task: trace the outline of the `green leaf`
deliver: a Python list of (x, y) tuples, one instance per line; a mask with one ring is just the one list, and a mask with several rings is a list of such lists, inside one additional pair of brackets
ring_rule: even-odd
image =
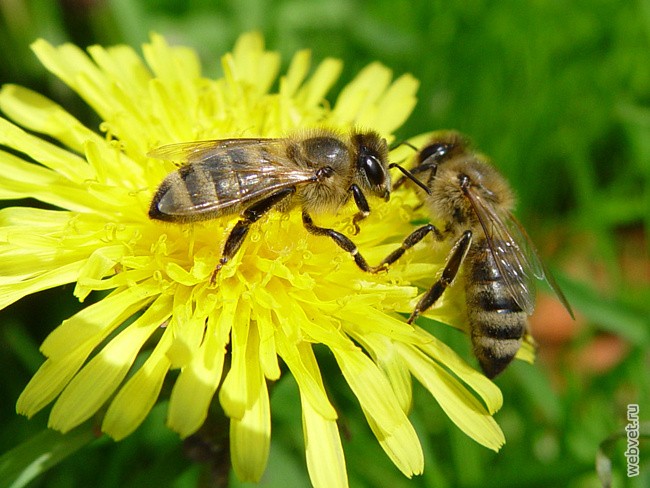
[(650, 320), (647, 314), (618, 300), (601, 297), (591, 286), (559, 277), (558, 280), (570, 303), (586, 317), (589, 322), (596, 324), (603, 329), (620, 336), (639, 346), (647, 346), (650, 342)]
[(52, 430), (46, 429), (9, 451), (0, 456), (0, 478), (2, 485), (11, 488), (20, 488), (25, 486), (38, 476), (65, 459), (85, 445), (97, 438), (90, 421), (66, 434), (62, 434)]

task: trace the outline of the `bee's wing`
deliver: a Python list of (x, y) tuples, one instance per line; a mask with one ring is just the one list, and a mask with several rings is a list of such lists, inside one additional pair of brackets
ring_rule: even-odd
[(514, 215), (509, 213), (507, 221), (513, 235), (518, 236), (516, 241), (523, 245), (525, 255), (529, 257), (535, 277), (546, 282), (557, 296), (571, 317), (575, 319), (573, 311), (567, 299), (551, 273), (544, 264), (540, 257), (538, 252), (532, 241), (524, 228)]
[[(174, 198), (175, 186), (162, 184), (158, 196), (158, 209), (162, 214), (175, 217), (198, 218), (204, 214), (227, 213), (228, 209), (261, 199), (277, 190), (317, 180), (315, 169), (301, 168), (286, 156), (279, 139), (229, 139), (227, 140), (201, 141), (168, 145), (160, 147), (150, 152), (148, 156), (163, 159), (177, 159), (188, 163), (176, 172), (184, 183), (189, 198)], [(218, 184), (228, 182), (225, 189)]]
[(534, 311), (535, 299), (535, 278), (546, 281), (557, 295), (569, 313), (573, 316), (573, 312), (564, 295), (550, 273), (546, 269), (541, 260), (534, 245), (525, 230), (514, 216), (509, 212), (505, 213), (497, 211), (493, 205), (485, 201), (475, 192), (470, 189), (468, 195), (486, 236), (490, 250), (493, 254), (497, 267), (514, 299), (521, 309), (530, 315)]
[(279, 139), (242, 138), (238, 139), (206, 140), (176, 143), (164, 145), (156, 148), (147, 153), (148, 157), (166, 160), (174, 160), (189, 163), (199, 162), (223, 154), (230, 149), (242, 148), (247, 148), (253, 146), (272, 146), (279, 143)]

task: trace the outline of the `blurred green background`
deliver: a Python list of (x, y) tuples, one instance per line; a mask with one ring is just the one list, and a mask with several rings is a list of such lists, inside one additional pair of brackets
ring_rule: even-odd
[[(413, 419), (425, 449), (425, 475), (408, 481), (382, 453), (346, 388), (332, 379), (328, 385), (341, 411), (351, 486), (435, 487), (599, 487), (595, 464), (599, 444), (614, 436), (605, 451), (613, 486), (650, 487), (650, 443), (642, 440), (642, 475), (636, 478), (626, 478), (625, 437), (616, 437), (626, 425), (626, 405), (638, 403), (642, 419), (650, 420), (650, 266), (648, 236), (650, 209), (650, 2), (646, 0), (503, 1), (307, 0), (254, 1), (90, 0), (0, 0), (0, 81), (22, 84), (53, 98), (93, 128), (100, 123), (80, 99), (48, 74), (28, 48), (40, 36), (56, 44), (71, 41), (79, 45), (124, 43), (139, 47), (153, 30), (165, 35), (170, 42), (197, 48), (208, 76), (220, 74), (219, 57), (232, 47), (240, 32), (256, 29), (265, 34), (267, 46), (282, 53), (285, 67), (296, 50), (311, 47), (315, 62), (331, 55), (346, 60), (339, 88), (368, 63), (377, 59), (399, 74), (410, 72), (421, 81), (418, 108), (397, 135), (400, 139), (434, 129), (455, 128), (469, 135), (510, 180), (520, 199), (518, 213), (580, 316), (569, 323), (553, 303), (543, 299), (532, 325), (540, 347), (537, 365), (515, 363), (496, 381), (504, 392), (505, 406), (496, 416), (508, 441), (499, 455), (481, 448), (457, 430), (425, 391), (416, 386)], [(56, 445), (61, 460), (49, 460), (55, 466), (27, 486), (37, 487), (97, 486), (102, 487), (197, 487), (205, 467), (188, 460), (176, 435), (164, 429), (164, 403), (133, 436), (118, 444), (103, 438), (94, 441), (86, 429), (64, 438), (43, 431), (47, 411), (29, 421), (15, 414), (14, 402), (42, 360), (37, 347), (50, 330), (79, 307), (68, 288), (41, 293), (4, 310), (0, 318), (0, 451), (0, 471), (19, 454), (28, 457)], [(297, 388), (289, 377), (276, 384), (272, 398), (274, 426), (271, 460), (263, 486), (307, 486)], [(466, 337), (437, 326), (435, 333), (470, 358)], [(10, 449), (30, 440), (18, 454)]]

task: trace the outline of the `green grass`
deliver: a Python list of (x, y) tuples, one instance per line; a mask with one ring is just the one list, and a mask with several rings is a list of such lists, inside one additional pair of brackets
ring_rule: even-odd
[[(346, 68), (339, 87), (370, 61), (379, 60), (399, 74), (409, 71), (421, 81), (418, 107), (398, 135), (403, 138), (430, 130), (452, 128), (466, 132), (509, 178), (519, 197), (519, 215), (542, 250), (557, 250), (551, 262), (570, 301), (586, 319), (586, 327), (562, 350), (559, 387), (542, 367), (516, 363), (499, 380), (506, 403), (496, 417), (506, 434), (507, 444), (498, 455), (481, 448), (460, 434), (424, 390), (416, 387), (414, 419), (426, 453), (425, 475), (411, 480), (404, 478), (381, 452), (348, 392), (331, 380), (332, 394), (342, 409), (351, 486), (576, 487), (598, 486), (594, 465), (599, 444), (626, 425), (625, 410), (627, 403), (640, 403), (642, 419), (650, 419), (650, 379), (649, 371), (650, 302), (647, 231), (650, 225), (650, 5), (647, 1), (586, 0), (565, 2), (391, 0), (378, 2), (301, 0), (218, 2), (195, 0), (190, 2), (113, 0), (67, 11), (51, 1), (2, 2), (0, 29), (0, 82), (21, 83), (52, 97), (93, 127), (98, 123), (76, 97), (46, 75), (27, 47), (39, 35), (57, 43), (70, 39), (79, 45), (145, 42), (150, 31), (158, 31), (174, 42), (197, 47), (208, 75), (219, 73), (219, 59), (243, 30), (258, 29), (265, 34), (269, 46), (282, 52), (285, 65), (296, 50), (311, 47), (315, 61), (328, 56), (344, 58)], [(164, 405), (133, 435), (119, 444), (93, 438), (88, 427), (65, 437), (44, 431), (46, 420), (42, 413), (30, 422), (14, 414), (15, 399), (40, 363), (39, 344), (51, 328), (77, 308), (69, 289), (39, 294), (3, 311), (0, 327), (0, 367), (5, 373), (0, 381), (0, 473), (37, 473), (53, 464), (27, 487), (99, 486), (198, 486), (202, 469), (184, 457), (179, 439), (163, 427)], [(304, 484), (306, 478), (296, 387), (291, 378), (285, 378), (273, 388), (274, 426), (272, 455), (265, 486), (285, 486), (288, 478)], [(568, 361), (604, 333), (622, 338), (629, 348), (621, 361), (605, 372), (583, 374), (571, 368)], [(614, 486), (650, 486), (647, 439), (641, 443), (643, 475), (633, 479), (625, 478), (624, 439), (614, 443), (612, 458)], [(441, 337), (469, 355), (465, 336), (440, 329)], [(626, 259), (636, 260), (637, 280), (620, 263)], [(49, 451), (54, 457), (35, 469), (34, 458)], [(596, 283), (596, 274), (606, 272), (607, 280)]]

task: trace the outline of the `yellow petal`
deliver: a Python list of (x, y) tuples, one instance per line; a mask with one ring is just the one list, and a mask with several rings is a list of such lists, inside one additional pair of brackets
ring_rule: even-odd
[(181, 87), (171, 86), (162, 79), (153, 79), (150, 84), (150, 97), (153, 103), (153, 114), (160, 123), (164, 140), (168, 140), (173, 142), (186, 141), (190, 141), (196, 139), (195, 132), (195, 128), (187, 119), (178, 116), (179, 113), (183, 113), (186, 109), (188, 102), (178, 96), (178, 91)]
[(82, 152), (84, 143), (90, 140), (97, 142), (104, 141), (99, 135), (86, 127), (59, 105), (38, 93), (17, 85), (7, 84), (0, 89), (0, 109), (18, 124), (33, 131), (48, 135), (57, 140), (78, 153)]
[(406, 413), (410, 412), (412, 399), (412, 384), (410, 371), (393, 342), (387, 337), (381, 334), (375, 333), (352, 334), (352, 335), (370, 354), (372, 358), (382, 370), (390, 383), (402, 410)]
[(96, 412), (114, 392), (128, 372), (138, 352), (149, 337), (171, 314), (171, 297), (162, 295), (137, 319), (114, 338), (72, 379), (54, 405), (50, 415), (49, 426), (54, 429), (66, 432), (80, 424)]
[(491, 415), (501, 408), (503, 401), (502, 393), (498, 387), (481, 373), (471, 367), (447, 345), (423, 329), (416, 327), (416, 332), (421, 338), (418, 348), (447, 368), (456, 375), (466, 384), (472, 388), (482, 399), (485, 403)]
[(0, 189), (0, 199), (17, 199), (31, 197), (64, 209), (80, 211), (90, 211), (96, 206), (96, 201), (89, 196), (86, 189), (74, 184), (55, 172), (47, 169), (24, 161), (11, 154), (0, 150), (0, 169), (3, 173), (3, 183)]
[[(86, 158), (96, 175), (97, 181), (103, 184), (110, 185), (114, 188), (130, 190), (124, 196), (131, 196), (133, 191), (140, 191), (145, 184), (145, 179), (143, 168), (133, 160), (120, 151), (120, 146), (92, 140), (89, 140), (84, 143), (83, 150)], [(133, 206), (133, 199), (128, 199), (128, 204)], [(111, 206), (118, 206), (119, 202), (111, 202)]]
[(235, 316), (230, 304), (224, 304), (220, 318), (231, 316), (230, 324), (236, 324), (231, 331), (231, 365), (219, 391), (219, 400), (227, 416), (238, 419), (243, 418), (246, 408), (250, 404), (249, 389), (249, 367), (255, 368), (258, 364), (257, 360), (248, 365), (247, 359), (248, 337), (251, 326), (248, 320), (250, 312), (247, 305), (240, 306)]
[(0, 285), (0, 309), (4, 308), (23, 297), (31, 294), (75, 281), (83, 262), (75, 262), (59, 267), (41, 274), (35, 277), (27, 279), (17, 283), (12, 283), (4, 285)]
[(337, 417), (337, 413), (327, 397), (322, 381), (319, 368), (310, 345), (301, 342), (297, 344), (291, 344), (283, 334), (278, 334), (277, 338), (278, 352), (291, 372), (297, 383), (301, 393), (319, 415), (328, 420), (335, 420)]
[(310, 65), (311, 52), (308, 50), (302, 50), (294, 54), (286, 75), (280, 78), (280, 92), (282, 96), (290, 98), (294, 95), (307, 75)]
[(56, 398), (81, 367), (94, 348), (93, 344), (76, 349), (59, 360), (47, 359), (32, 378), (18, 399), (16, 409), (18, 413), (31, 417)]
[(243, 35), (239, 37), (233, 49), (233, 57), (235, 72), (238, 80), (247, 82), (256, 87), (258, 93), (266, 93), (276, 78), (280, 65), (280, 57), (278, 53), (264, 50), (264, 44), (263, 37), (258, 32), (251, 32)]
[(303, 86), (297, 96), (295, 97), (308, 107), (312, 107), (322, 103), (326, 95), (339, 77), (343, 67), (343, 63), (339, 59), (327, 58), (320, 63), (315, 72)]
[(388, 380), (374, 362), (359, 349), (352, 351), (331, 349), (347, 382), (362, 406), (381, 428), (385, 433), (390, 434), (404, 422), (408, 422), (405, 414), (401, 408)]
[(167, 80), (175, 84), (181, 82), (177, 84), (184, 86), (180, 95), (185, 96), (191, 92), (193, 97), (196, 90), (188, 80), (198, 79), (201, 75), (201, 68), (199, 59), (195, 50), (182, 46), (169, 46), (164, 37), (154, 33), (151, 37), (151, 42), (143, 45), (143, 54), (148, 65), (152, 69), (155, 76), (162, 80)]
[[(329, 303), (325, 303), (306, 290), (292, 295), (291, 298), (295, 300), (281, 302), (280, 314), (284, 319), (285, 324), (283, 331), (291, 341), (304, 338), (295, 334), (300, 330), (314, 342), (326, 344), (330, 348), (334, 347), (340, 349), (355, 348), (341, 331), (340, 321), (330, 316), (333, 310), (329, 308)], [(317, 321), (308, 317), (318, 317)], [(334, 305), (333, 309), (340, 309)]]
[(129, 435), (136, 429), (147, 416), (157, 399), (170, 365), (166, 352), (172, 339), (170, 330), (166, 329), (151, 355), (142, 366), (127, 382), (120, 390), (109, 406), (102, 424), (102, 430), (116, 440), (120, 440)]
[(266, 468), (270, 448), (271, 432), (271, 417), (268, 393), (265, 379), (259, 366), (254, 359), (259, 347), (259, 337), (255, 327), (249, 327), (248, 367), (246, 374), (247, 402), (241, 419), (231, 417), (230, 430), (230, 450), (233, 469), (240, 480), (246, 482), (259, 482)]
[(535, 360), (536, 350), (536, 344), (534, 339), (531, 335), (527, 333), (524, 338), (521, 348), (519, 349), (515, 357), (528, 363), (533, 364)]
[(412, 425), (407, 421), (401, 423), (398, 427), (389, 433), (383, 430), (377, 422), (364, 409), (364, 413), (370, 427), (384, 450), (391, 460), (400, 470), (404, 475), (410, 478), (414, 475), (418, 475), (422, 473), (424, 468), (424, 458), (420, 442)]
[(374, 104), (380, 96), (389, 85), (392, 74), (390, 70), (379, 63), (372, 63), (367, 66), (342, 90), (337, 99), (331, 117), (339, 123), (356, 123), (364, 127), (369, 127), (369, 122), (376, 118)]
[[(0, 213), (0, 285), (16, 286), (14, 291), (18, 291), (23, 286), (32, 286), (41, 279), (46, 278), (45, 274), (67, 264), (79, 263), (79, 277), (89, 262), (85, 261), (89, 253), (100, 252), (94, 248), (106, 249), (104, 237), (107, 233), (109, 224), (102, 222), (97, 223), (71, 212), (42, 210), (16, 207), (3, 209)], [(122, 253), (126, 250), (123, 245), (118, 246)]]
[(493, 418), (482, 404), (459, 382), (434, 361), (413, 347), (400, 344), (398, 345), (402, 355), (409, 365), (412, 373), (431, 393), (449, 418), (467, 435), (480, 444), (493, 450), (498, 451), (505, 442), (503, 433)]
[(311, 403), (301, 391), (302, 419), (306, 453), (307, 466), (311, 482), (315, 488), (346, 488), (348, 484), (345, 459), (338, 428), (335, 420), (322, 417), (313, 407)]
[(281, 374), (276, 348), (275, 337), (275, 323), (272, 317), (270, 309), (266, 307), (259, 307), (257, 313), (254, 315), (260, 336), (260, 344), (259, 359), (265, 377), (270, 380), (278, 380)]
[(419, 81), (410, 75), (406, 74), (401, 76), (390, 86), (377, 106), (376, 114), (374, 120), (360, 120), (360, 123), (373, 128), (379, 132), (385, 134), (393, 133), (397, 129), (404, 123), (415, 107), (417, 101), (415, 94), (419, 86)]
[[(78, 74), (83, 72), (94, 79), (96, 84), (101, 84), (104, 79), (100, 72), (83, 51), (75, 45), (67, 43), (56, 48), (43, 39), (39, 39), (32, 44), (31, 48), (44, 66), (74, 90), (84, 97), (84, 93), (80, 91), (78, 83)], [(103, 96), (104, 104), (109, 105), (110, 101)], [(87, 100), (88, 103), (97, 102), (102, 100), (102, 98), (95, 100)], [(108, 91), (104, 89), (104, 94)]]
[(357, 296), (346, 305), (337, 310), (336, 315), (347, 323), (346, 329), (359, 335), (363, 335), (367, 333), (379, 333), (398, 341), (408, 343), (416, 343), (420, 341), (418, 334), (416, 334), (412, 326), (396, 316), (392, 316), (363, 303), (364, 299), (373, 300), (373, 298), (368, 296)]
[(65, 321), (47, 336), (41, 347), (42, 353), (53, 359), (61, 358), (87, 341), (91, 341), (96, 345), (119, 325), (149, 302), (151, 296), (159, 293), (158, 285), (150, 282), (124, 289), (118, 289), (102, 300), (85, 308)]
[(94, 177), (92, 170), (86, 161), (81, 157), (33, 135), (29, 134), (7, 120), (0, 118), (0, 144), (13, 148), (26, 154), (43, 165), (55, 171), (69, 180), (80, 184)]
[(117, 245), (115, 246), (106, 246), (96, 250), (90, 255), (80, 270), (74, 292), (74, 294), (81, 302), (96, 288), (88, 285), (109, 275), (118, 261), (124, 254), (125, 250), (123, 245)]
[(201, 278), (194, 275), (176, 263), (174, 262), (170, 262), (165, 266), (165, 271), (170, 279), (182, 285), (188, 286), (192, 286), (196, 285), (205, 280), (205, 277)]
[(168, 326), (172, 330), (174, 339), (167, 353), (173, 368), (178, 368), (183, 367), (190, 362), (192, 358), (198, 349), (204, 336), (205, 328), (205, 323), (207, 316), (212, 310), (208, 310), (202, 309), (193, 311), (195, 301), (193, 297), (195, 289), (190, 287), (178, 286), (174, 295), (173, 316)]
[(171, 394), (167, 419), (167, 425), (180, 434), (183, 438), (195, 432), (203, 423), (207, 417), (211, 400), (218, 386), (222, 374), (227, 341), (229, 337), (229, 326), (224, 330), (218, 328), (220, 325), (213, 315), (209, 317), (205, 340), (191, 362), (182, 370), (175, 384)]
[(122, 45), (106, 48), (96, 45), (88, 47), (88, 52), (97, 65), (114, 84), (119, 85), (123, 92), (129, 94), (133, 99), (142, 101), (147, 91), (147, 84), (151, 79), (151, 75), (141, 59), (131, 47)]
[(47, 210), (38, 208), (26, 207), (8, 207), (0, 210), (0, 241), (6, 241), (9, 235), (16, 232), (19, 229), (29, 229), (36, 226), (48, 233), (59, 231), (72, 223), (74, 217), (71, 213), (55, 210)]

